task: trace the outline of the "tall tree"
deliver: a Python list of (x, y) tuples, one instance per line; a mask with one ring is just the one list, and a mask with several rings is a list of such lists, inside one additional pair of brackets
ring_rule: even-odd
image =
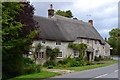
[(57, 10), (55, 14), (59, 15), (70, 18), (73, 18), (73, 15), (71, 11), (69, 10), (65, 11)]
[(112, 55), (118, 55), (118, 51), (120, 48), (120, 40), (119, 42), (120, 38), (119, 40), (120, 36), (120, 29), (116, 28), (114, 29), (113, 29), (109, 32), (110, 36), (110, 38), (108, 40), (109, 43), (113, 49), (112, 51)]
[[(28, 46), (32, 43), (31, 42), (35, 36), (35, 35), (39, 32), (35, 30), (35, 23), (33, 19), (34, 9), (28, 2), (21, 3), (17, 2), (3, 2), (2, 5), (2, 73), (3, 79), (14, 77), (19, 75), (22, 74), (23, 68), (23, 59), (22, 61), (23, 54), (27, 53), (30, 47)], [(31, 23), (32, 21), (32, 25)]]

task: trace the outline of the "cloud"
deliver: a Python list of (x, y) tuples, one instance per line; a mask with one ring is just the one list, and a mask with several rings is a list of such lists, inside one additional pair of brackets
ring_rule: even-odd
[[(52, 0), (53, 2), (36, 2), (32, 2), (36, 9), (35, 14), (41, 16), (47, 17), (47, 11), (49, 7), (49, 3), (50, 4), (52, 3), (55, 10), (71, 10), (73, 13), (74, 17), (78, 17), (77, 18), (86, 22), (90, 19), (93, 19), (94, 21), (94, 26), (103, 37), (109, 37), (109, 33), (108, 32), (114, 28), (118, 27), (118, 1), (120, 0), (73, 0), (69, 2), (68, 0), (65, 2), (60, 2), (60, 0), (58, 2), (54, 2), (55, 1), (53, 0)], [(87, 16), (87, 15), (91, 15), (92, 16)]]

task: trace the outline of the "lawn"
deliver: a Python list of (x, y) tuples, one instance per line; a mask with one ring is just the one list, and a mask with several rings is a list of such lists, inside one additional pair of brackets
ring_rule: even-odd
[(92, 69), (96, 68), (103, 67), (113, 64), (114, 63), (109, 63), (105, 64), (101, 64), (91, 65), (79, 67), (74, 67), (66, 68), (70, 70), (80, 71)]
[[(27, 79), (31, 80), (35, 80), (38, 79), (36, 80), (40, 79), (38, 80), (45, 78), (47, 78), (57, 76), (62, 74), (53, 72), (46, 71), (41, 71), (40, 73), (36, 73), (32, 74), (19, 76), (8, 80), (22, 80), (20, 79), (25, 80), (29, 80)], [(54, 67), (54, 69), (64, 69), (71, 70), (80, 71), (92, 69), (96, 68), (103, 67), (110, 65), (111, 65), (118, 62), (119, 61), (113, 60), (103, 60), (106, 61), (112, 61), (112, 63), (99, 64), (91, 65), (84, 66), (78, 67), (70, 67), (64, 68)], [(45, 67), (44, 66), (44, 68), (45, 68)]]
[(26, 75), (19, 76), (8, 80), (22, 80), (20, 79), (25, 80), (29, 80), (27, 79), (31, 80), (35, 80), (38, 79), (36, 80), (40, 79), (38, 80), (45, 78), (53, 77), (61, 74), (53, 72), (45, 71), (40, 71), (42, 72), (38, 73)]
[[(104, 61), (109, 61), (107, 62), (111, 61), (111, 63), (100, 64), (90, 65), (78, 67), (70, 67), (64, 68), (54, 67), (54, 69), (64, 69), (71, 70), (80, 71), (92, 69), (102, 67), (108, 66), (118, 62), (117, 60), (107, 59), (109, 60), (101, 60)], [(100, 60), (98, 63), (101, 62)]]

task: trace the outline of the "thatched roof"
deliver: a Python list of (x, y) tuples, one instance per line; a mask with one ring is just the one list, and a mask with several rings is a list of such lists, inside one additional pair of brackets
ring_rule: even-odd
[(99, 40), (103, 45), (105, 42), (98, 32), (96, 30), (92, 25), (86, 22), (81, 21), (79, 20), (75, 20), (61, 16), (57, 15), (56, 15), (51, 18), (47, 18), (38, 16), (34, 16), (34, 18), (38, 23), (39, 27), (40, 26), (39, 28), (41, 32), (40, 32), (38, 37), (42, 39), (54, 40), (65, 41), (74, 41), (78, 38), (85, 38)]

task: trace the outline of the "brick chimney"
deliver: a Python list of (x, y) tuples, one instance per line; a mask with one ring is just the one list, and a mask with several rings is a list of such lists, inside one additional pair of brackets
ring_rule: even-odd
[(50, 9), (48, 9), (48, 16), (50, 19), (53, 15), (54, 17), (54, 10), (53, 8), (52, 10), (53, 6), (54, 5), (50, 4)]
[(93, 20), (88, 20), (88, 24), (89, 22), (92, 26), (93, 24)]

